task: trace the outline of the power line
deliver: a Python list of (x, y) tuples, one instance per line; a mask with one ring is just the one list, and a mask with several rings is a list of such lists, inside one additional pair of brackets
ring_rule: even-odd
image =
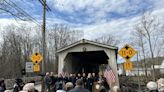
[(46, 9), (47, 11), (51, 11), (50, 7), (46, 4), (48, 3), (45, 3), (46, 2), (42, 0), (38, 0), (42, 5), (43, 7), (44, 5), (45, 4), (46, 5)]
[(5, 11), (9, 13), (13, 16), (21, 20), (26, 21), (31, 21), (35, 23), (40, 26), (41, 26), (38, 21), (26, 12), (12, 1), (10, 0), (2, 0), (4, 1), (0, 3), (1, 7), (0, 8)]
[(34, 22), (38, 24), (39, 24), (38, 21), (26, 12), (15, 4), (15, 3), (10, 0), (9, 0), (17, 9), (18, 7), (18, 12), (20, 9), (20, 13), (21, 11), (24, 15), (25, 13), (25, 16), (29, 17), (29, 20)]

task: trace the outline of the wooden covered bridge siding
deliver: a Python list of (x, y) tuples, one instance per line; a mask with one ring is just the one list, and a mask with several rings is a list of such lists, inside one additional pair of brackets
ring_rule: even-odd
[[(105, 59), (103, 60), (107, 59), (106, 62), (107, 62), (106, 64), (110, 65), (114, 72), (116, 76), (116, 85), (119, 85), (117, 70), (117, 66), (116, 62), (117, 56), (117, 52), (118, 48), (114, 46), (107, 45), (95, 42), (83, 39), (79, 41), (65, 47), (60, 49), (57, 51), (58, 55), (58, 73), (60, 73), (64, 70), (63, 69), (65, 65), (67, 69), (66, 70), (70, 72), (70, 74), (73, 69), (70, 68), (75, 67), (76, 67), (76, 63), (73, 67), (72, 64), (73, 63), (68, 63), (74, 61), (72, 60), (79, 61), (84, 58), (85, 58), (83, 54), (83, 52), (87, 53), (88, 51), (88, 55), (90, 52), (94, 52), (95, 56), (91, 55), (91, 54), (88, 56), (91, 56), (86, 58), (90, 58), (88, 60), (99, 60), (99, 62), (97, 61), (96, 62), (100, 64), (98, 65), (105, 64), (105, 62), (98, 59), (103, 58), (101, 59)], [(68, 54), (73, 53), (75, 53), (73, 54), (80, 53), (83, 58), (74, 58), (76, 55), (72, 56), (74, 54), (70, 55)], [(102, 54), (98, 53), (101, 52)], [(93, 62), (94, 64), (94, 61), (90, 61)], [(72, 59), (73, 57), (74, 59)], [(95, 57), (96, 59), (94, 59)], [(79, 60), (76, 60), (77, 59)]]

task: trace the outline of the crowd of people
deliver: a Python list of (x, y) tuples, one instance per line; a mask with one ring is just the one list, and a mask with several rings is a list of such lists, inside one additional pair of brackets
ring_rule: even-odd
[[(119, 86), (114, 86), (111, 88), (109, 88), (109, 86), (106, 81), (106, 79), (102, 76), (104, 75), (97, 75), (94, 73), (88, 73), (87, 75), (84, 73), (80, 74), (79, 72), (77, 75), (73, 74), (62, 74), (56, 75), (58, 74), (53, 74), (53, 72), (49, 73), (47, 72), (44, 78), (44, 81), (46, 88), (45, 92), (138, 92), (140, 91), (136, 90), (135, 90), (131, 87), (127, 85), (122, 85), (121, 83), (119, 88)], [(28, 83), (24, 84), (22, 80), (20, 79), (15, 79), (15, 83), (12, 91), (10, 90), (6, 90), (6, 88), (4, 80), (0, 80), (0, 92), (39, 92), (39, 91), (35, 89), (35, 81), (32, 81)], [(157, 82), (153, 82), (153, 81), (148, 82), (146, 86), (147, 90), (143, 91), (142, 89), (140, 92), (159, 92), (164, 92), (164, 78), (159, 78)]]
[(54, 76), (53, 72), (49, 73), (46, 73), (46, 75), (44, 79), (45, 81), (46, 87), (48, 92), (55, 92), (59, 90), (66, 90), (64, 91), (68, 92), (68, 90), (75, 87), (76, 85), (76, 81), (80, 79), (81, 80), (82, 80), (84, 88), (89, 90), (90, 92), (94, 92), (93, 89), (94, 91), (94, 87), (97, 87), (93, 85), (98, 84), (104, 87), (105, 88), (107, 89), (105, 90), (109, 90), (109, 87), (105, 80), (105, 78), (101, 75), (97, 75), (94, 73), (88, 73), (87, 75), (84, 73), (80, 74), (79, 72), (76, 76), (76, 74), (61, 74), (57, 75), (56, 73)]

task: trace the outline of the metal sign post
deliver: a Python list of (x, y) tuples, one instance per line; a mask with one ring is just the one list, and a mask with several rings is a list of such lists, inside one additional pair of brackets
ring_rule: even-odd
[(140, 68), (138, 55), (138, 51), (137, 53), (137, 61), (138, 73), (138, 92), (141, 92), (140, 88), (141, 90), (140, 85), (140, 78), (139, 74)]

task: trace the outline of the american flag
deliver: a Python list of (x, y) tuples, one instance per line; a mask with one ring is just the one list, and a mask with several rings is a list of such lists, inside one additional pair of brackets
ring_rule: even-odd
[(108, 84), (110, 85), (115, 82), (116, 77), (110, 66), (107, 66), (104, 73), (104, 77), (105, 77)]

